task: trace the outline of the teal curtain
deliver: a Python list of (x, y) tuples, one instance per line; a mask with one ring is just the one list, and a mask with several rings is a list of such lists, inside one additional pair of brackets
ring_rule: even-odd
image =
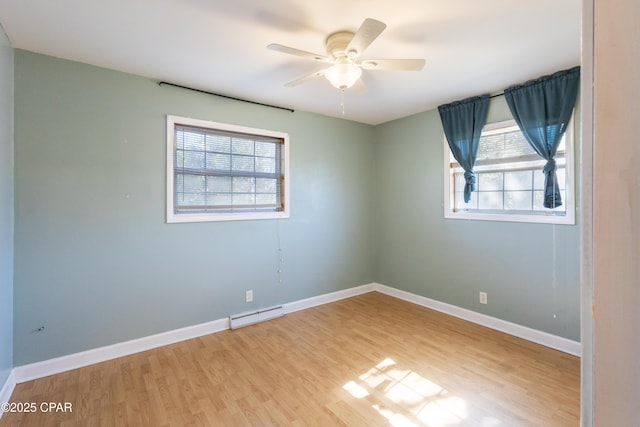
[(504, 94), (507, 103), (515, 120), (529, 143), (537, 153), (547, 161), (543, 169), (545, 175), (544, 194), (544, 207), (552, 209), (562, 205), (561, 195), (557, 183), (555, 154), (568, 125), (576, 100), (579, 87), (580, 66), (569, 69), (565, 70), (505, 89)]
[(469, 203), (471, 192), (475, 190), (475, 175), (473, 171), (482, 129), (486, 121), (490, 95), (486, 94), (439, 106), (438, 108), (447, 141), (453, 156), (465, 171), (464, 202)]

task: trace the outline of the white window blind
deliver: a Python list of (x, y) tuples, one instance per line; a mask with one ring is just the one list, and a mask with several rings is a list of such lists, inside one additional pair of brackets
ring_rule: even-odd
[(224, 214), (223, 219), (235, 219), (232, 214), (271, 213), (281, 213), (285, 211), (285, 200), (284, 147), (286, 138), (275, 136), (217, 128), (198, 126), (188, 123), (175, 122), (173, 126), (172, 205), (172, 217), (183, 215), (209, 215)]

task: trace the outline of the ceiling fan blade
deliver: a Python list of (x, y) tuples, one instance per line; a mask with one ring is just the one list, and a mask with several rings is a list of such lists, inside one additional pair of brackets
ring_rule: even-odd
[(367, 18), (360, 27), (347, 47), (345, 52), (349, 58), (354, 59), (358, 57), (384, 30), (386, 28), (386, 24), (371, 18)]
[(326, 56), (294, 48), (278, 44), (273, 43), (266, 46), (268, 49), (284, 53), (302, 57), (310, 59), (321, 62), (332, 62), (332, 60)]
[(353, 92), (358, 95), (362, 95), (368, 92), (368, 89), (361, 77), (356, 82), (352, 87)]
[(423, 69), (425, 64), (425, 59), (373, 59), (362, 61), (360, 64), (364, 70), (399, 70), (418, 71)]
[(323, 76), (327, 70), (328, 69), (321, 69), (323, 70), (316, 71), (312, 73), (299, 78), (295, 80), (289, 82), (284, 85), (287, 87), (294, 87), (307, 82), (315, 78)]

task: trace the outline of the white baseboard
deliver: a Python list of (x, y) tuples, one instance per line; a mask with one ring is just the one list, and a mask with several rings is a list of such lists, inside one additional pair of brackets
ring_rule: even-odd
[[(3, 387), (0, 402), (7, 395), (7, 401), (16, 384), (36, 379), (147, 350), (230, 329), (229, 318), (224, 318), (205, 323), (111, 345), (13, 368), (9, 378)], [(372, 283), (288, 303), (282, 305), (285, 315), (287, 314), (370, 292), (375, 291), (429, 308), (494, 329), (577, 356), (581, 355), (581, 344), (577, 342), (498, 319), (377, 283)]]
[[(10, 373), (4, 384), (0, 389), (0, 404), (4, 403), (9, 402), (14, 389), (16, 385), (15, 374), (15, 369), (12, 369)], [(0, 410), (0, 420), (4, 412), (4, 411)]]
[(582, 345), (578, 342), (499, 319), (469, 310), (404, 291), (381, 284), (375, 283), (372, 287), (376, 291), (447, 314), (493, 329), (521, 338), (570, 354), (580, 357), (582, 352)]
[(334, 292), (289, 303), (283, 305), (284, 312), (286, 314), (310, 308), (321, 305), (370, 292), (374, 290), (375, 284), (372, 283)]
[[(42, 361), (17, 367), (11, 372), (15, 374), (14, 384), (20, 383), (48, 376), (124, 356), (198, 337), (230, 329), (229, 318), (224, 318), (205, 323), (111, 345)], [(373, 291), (373, 283), (330, 293), (282, 305), (285, 314), (309, 308)]]
[(201, 324), (187, 327), (128, 341), (73, 354), (63, 356), (14, 368), (16, 382), (20, 383), (44, 377), (101, 362), (163, 346), (217, 332), (229, 329), (229, 318), (224, 318)]

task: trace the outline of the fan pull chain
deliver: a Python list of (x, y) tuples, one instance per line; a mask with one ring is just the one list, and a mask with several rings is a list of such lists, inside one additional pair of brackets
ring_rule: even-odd
[(341, 92), (341, 101), (342, 115), (345, 116), (345, 90), (343, 89), (339, 92)]

